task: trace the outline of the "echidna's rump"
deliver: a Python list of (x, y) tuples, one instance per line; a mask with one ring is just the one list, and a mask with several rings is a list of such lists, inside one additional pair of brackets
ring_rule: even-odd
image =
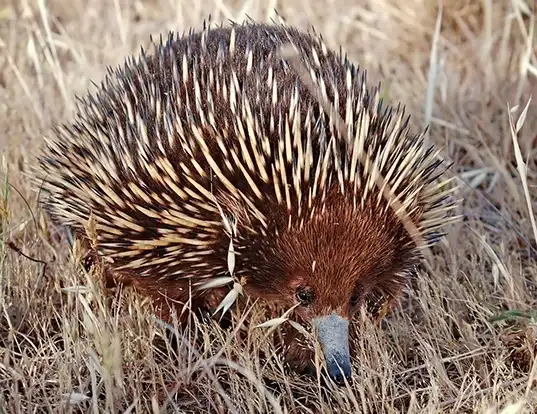
[[(418, 248), (394, 211), (394, 201), (402, 205), (426, 242), (435, 243), (455, 201), (445, 202), (450, 187), (433, 182), (441, 172), (433, 149), (424, 147), (422, 136), (410, 133), (400, 108), (382, 107), (377, 89), (368, 89), (363, 74), (344, 57), (327, 49), (319, 37), (283, 26), (250, 23), (203, 30), (183, 37), (171, 35), (165, 44), (156, 45), (154, 53), (127, 60), (124, 66), (108, 74), (98, 92), (83, 99), (73, 123), (58, 127), (40, 159), (39, 184), (43, 184), (45, 208), (55, 221), (71, 227), (84, 239), (84, 226), (92, 213), (97, 233), (96, 252), (107, 259), (112, 278), (131, 283), (166, 307), (164, 296), (182, 304), (192, 295), (192, 307), (214, 308), (229, 290), (228, 286), (205, 290), (197, 287), (228, 274), (228, 252), (230, 237), (224, 222), (233, 223), (236, 230), (233, 241), (236, 252), (235, 276), (242, 281), (246, 294), (296, 307), (295, 316), (317, 327), (331, 376), (341, 381), (339, 366), (347, 378), (351, 372), (348, 345), (348, 321), (361, 306), (378, 301), (389, 302), (397, 298), (420, 257)], [(349, 140), (342, 136), (289, 63), (279, 53), (285, 43), (293, 43), (324, 98), (333, 103), (346, 125)], [(393, 192), (386, 199), (375, 185), (374, 178), (359, 160), (365, 150)], [(295, 348), (291, 341), (285, 350), (298, 368), (308, 365), (312, 351)]]

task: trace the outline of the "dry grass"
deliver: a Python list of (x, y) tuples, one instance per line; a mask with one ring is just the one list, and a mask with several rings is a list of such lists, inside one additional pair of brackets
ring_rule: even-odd
[[(537, 92), (536, 26), (532, 0), (444, 0), (441, 11), (434, 0), (323, 0), (287, 2), (272, 1), (92, 0), (12, 0), (10, 4), (0, 3), (0, 143), (2, 150), (0, 165), (0, 412), (292, 412), (352, 412), (375, 413), (408, 412), (499, 412), (512, 403), (504, 412), (531, 412), (537, 401), (533, 388), (537, 367), (534, 361), (536, 330), (534, 317), (537, 306), (537, 239), (531, 217), (537, 210), (537, 109), (530, 103), (522, 129), (515, 135), (517, 120), (531, 95)], [(149, 34), (199, 27), (203, 18), (212, 13), (213, 21), (250, 17), (267, 21), (275, 7), (291, 23), (306, 29), (313, 24), (331, 46), (341, 47), (368, 72), (371, 82), (383, 79), (387, 99), (407, 104), (415, 127), (431, 124), (429, 139), (444, 148), (446, 157), (454, 161), (453, 172), (464, 178), (464, 222), (451, 229), (444, 243), (434, 250), (434, 258), (398, 308), (379, 330), (366, 321), (357, 325), (355, 381), (348, 389), (321, 388), (317, 382), (285, 373), (263, 330), (248, 329), (247, 338), (206, 325), (175, 340), (149, 316), (140, 300), (128, 294), (109, 302), (100, 297), (93, 277), (82, 272), (73, 253), (51, 240), (24, 175), (47, 130), (56, 121), (67, 118), (73, 109), (74, 98), (103, 76), (105, 65), (121, 63), (122, 57), (148, 44)], [(255, 307), (248, 316), (253, 324), (264, 321)], [(508, 109), (518, 105), (511, 120)]]

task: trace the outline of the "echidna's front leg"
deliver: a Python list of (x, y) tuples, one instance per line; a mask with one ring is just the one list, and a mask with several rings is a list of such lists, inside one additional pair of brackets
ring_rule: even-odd
[(201, 301), (200, 306), (200, 310), (207, 312), (207, 316), (212, 317), (214, 314), (214, 318), (218, 320), (221, 327), (225, 329), (231, 324), (231, 317), (230, 310), (223, 315), (222, 314), (222, 308), (219, 309), (220, 306), (230, 290), (229, 287), (223, 287), (221, 288), (214, 288), (209, 291), (203, 295), (202, 303)]
[[(215, 288), (201, 294), (197, 294), (191, 291), (187, 284), (179, 282), (172, 283), (165, 286), (161, 286), (160, 289), (154, 289), (155, 284), (141, 286), (139, 281), (135, 282), (138, 289), (151, 296), (157, 309), (158, 315), (161, 319), (171, 324), (176, 320), (182, 325), (186, 324), (191, 313), (194, 313), (201, 321), (213, 315), (222, 301), (229, 291), (229, 288)], [(226, 319), (225, 317), (222, 319), (225, 324)]]
[(292, 370), (300, 374), (314, 376), (316, 372), (314, 361), (315, 353), (313, 349), (307, 343), (303, 335), (291, 326), (287, 325), (281, 329), (281, 333), (283, 349), (283, 356), (286, 363)]

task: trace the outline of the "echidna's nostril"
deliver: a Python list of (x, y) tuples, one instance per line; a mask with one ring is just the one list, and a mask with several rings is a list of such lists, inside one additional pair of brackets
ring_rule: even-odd
[(332, 376), (333, 381), (338, 385), (343, 385), (344, 383), (344, 376), (340, 373), (339, 373), (334, 376)]

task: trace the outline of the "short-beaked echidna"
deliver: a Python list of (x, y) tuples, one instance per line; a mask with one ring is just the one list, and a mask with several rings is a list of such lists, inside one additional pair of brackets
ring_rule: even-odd
[[(435, 149), (424, 144), (424, 135), (410, 133), (403, 107), (382, 106), (379, 87), (367, 88), (365, 75), (343, 55), (329, 50), (320, 36), (283, 25), (250, 22), (201, 30), (155, 43), (154, 53), (127, 60), (123, 67), (110, 71), (98, 91), (81, 100), (73, 122), (55, 127), (55, 138), (47, 140), (37, 181), (45, 194), (44, 205), (49, 215), (84, 239), (90, 214), (96, 231), (95, 253), (105, 258), (113, 279), (133, 285), (165, 309), (176, 309), (168, 301), (214, 310), (230, 290), (229, 285), (206, 289), (208, 283), (229, 275), (230, 236), (235, 250), (234, 275), (247, 295), (295, 308), (293, 317), (314, 327), (323, 350), (329, 375), (338, 382), (351, 374), (348, 333), (349, 319), (368, 301), (381, 299), (389, 303), (398, 298), (421, 257), (421, 247), (436, 243), (456, 201), (449, 195), (453, 188), (436, 180), (442, 173)], [(281, 52), (282, 46), (292, 44), (317, 94), (303, 82), (304, 78)], [(299, 347), (289, 354), (291, 359), (306, 360), (310, 355)], [(419, 234), (409, 234), (401, 217), (403, 210)], [(333, 106), (336, 115), (323, 109), (320, 97)], [(333, 122), (337, 114), (343, 122), (345, 133)], [(361, 161), (366, 154), (377, 172)], [(382, 189), (376, 184), (378, 174), (384, 179)], [(418, 235), (425, 244), (414, 241)]]

